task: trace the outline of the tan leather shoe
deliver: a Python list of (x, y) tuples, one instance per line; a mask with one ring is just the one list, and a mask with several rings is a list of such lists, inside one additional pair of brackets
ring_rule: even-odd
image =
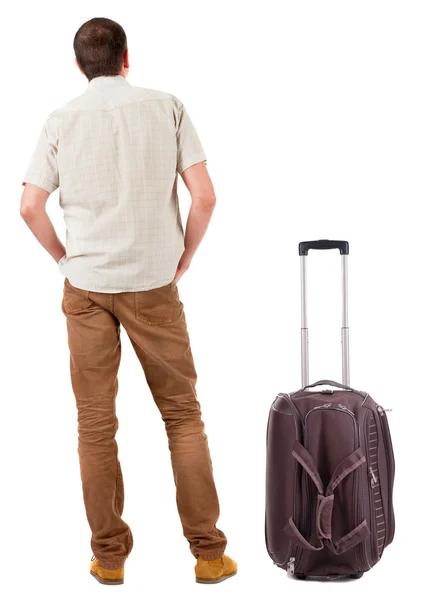
[(109, 585), (119, 585), (124, 583), (124, 567), (116, 569), (106, 569), (101, 566), (98, 559), (93, 556), (90, 568), (90, 574), (97, 579), (98, 583)]
[(214, 560), (204, 560), (200, 557), (197, 558), (197, 563), (195, 567), (196, 583), (212, 584), (221, 582), (230, 577), (236, 575), (237, 571), (237, 563), (225, 554), (222, 557)]

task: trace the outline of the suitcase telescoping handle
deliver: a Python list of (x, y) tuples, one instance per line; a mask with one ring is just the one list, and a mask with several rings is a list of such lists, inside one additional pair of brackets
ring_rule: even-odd
[(317, 250), (338, 249), (341, 255), (349, 255), (349, 243), (346, 241), (327, 240), (323, 240), (311, 241), (300, 242), (299, 247), (299, 256), (308, 256), (308, 250), (312, 249)]
[(349, 243), (346, 241), (332, 240), (319, 240), (315, 241), (305, 241), (299, 243), (299, 252), (301, 263), (301, 362), (302, 388), (309, 387), (309, 345), (307, 311), (307, 270), (306, 272), (308, 250), (317, 250), (338, 249), (341, 256), (341, 278), (342, 300), (342, 321), (341, 332), (342, 354), (342, 384), (349, 387), (350, 381), (349, 348), (348, 303), (348, 267)]

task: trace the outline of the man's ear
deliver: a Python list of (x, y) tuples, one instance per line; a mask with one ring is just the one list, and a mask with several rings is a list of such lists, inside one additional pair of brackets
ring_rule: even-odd
[(129, 69), (129, 60), (128, 47), (124, 52), (123, 59), (123, 63), (124, 69)]
[(76, 57), (75, 55), (74, 60), (74, 61), (81, 73), (84, 74), (80, 66)]

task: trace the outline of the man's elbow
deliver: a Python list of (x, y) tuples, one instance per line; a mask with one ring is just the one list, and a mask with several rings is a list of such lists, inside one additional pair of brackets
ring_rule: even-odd
[(216, 197), (214, 192), (210, 192), (199, 197), (193, 199), (193, 204), (200, 209), (203, 210), (212, 212), (214, 210), (216, 203)]
[(40, 213), (43, 209), (32, 202), (21, 202), (20, 209), (20, 214), (24, 221), (29, 222), (35, 219)]
[(34, 209), (29, 205), (21, 203), (20, 208), (20, 215), (24, 221), (27, 221), (31, 219), (34, 214)]
[(46, 215), (46, 211), (45, 209), (47, 200), (49, 196), (49, 192), (33, 184), (26, 183), (24, 189), (21, 199), (20, 206), (20, 216), (27, 222), (36, 219), (45, 213)]

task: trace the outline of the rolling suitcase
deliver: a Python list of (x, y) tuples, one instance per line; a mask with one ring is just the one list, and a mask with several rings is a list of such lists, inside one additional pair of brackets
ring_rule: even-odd
[[(265, 531), (267, 551), (275, 564), (297, 578), (316, 577), (344, 577), (359, 578), (379, 561), (385, 548), (393, 540), (395, 525), (392, 499), (395, 465), (389, 427), (385, 410), (366, 393), (350, 388), (347, 268), (349, 245), (346, 241), (319, 240), (299, 243), (301, 266), (301, 309), (302, 388), (294, 393), (279, 393), (272, 405), (267, 426)], [(342, 385), (328, 379), (309, 384), (306, 265), (308, 252), (310, 250), (335, 249), (340, 250), (342, 270)], [(319, 386), (330, 386), (324, 389), (314, 390)]]

